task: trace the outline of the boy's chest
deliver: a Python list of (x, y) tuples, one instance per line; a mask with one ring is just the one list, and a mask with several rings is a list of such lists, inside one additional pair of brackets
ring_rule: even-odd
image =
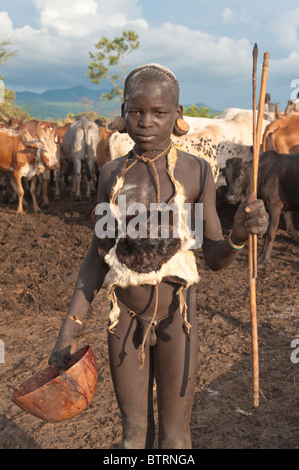
[(155, 163), (155, 168), (148, 163), (139, 162), (134, 165), (134, 167), (126, 173), (125, 180), (119, 194), (126, 197), (126, 204), (128, 205), (134, 203), (142, 203), (148, 208), (150, 203), (157, 203), (159, 199), (161, 203), (168, 203), (175, 196), (178, 185), (176, 188), (176, 181), (182, 187), (185, 195), (185, 202), (194, 202), (198, 194), (193, 185), (191, 180), (189, 180), (189, 184), (181, 178), (176, 170), (174, 172), (175, 183), (170, 177), (165, 165), (161, 164), (162, 162)]

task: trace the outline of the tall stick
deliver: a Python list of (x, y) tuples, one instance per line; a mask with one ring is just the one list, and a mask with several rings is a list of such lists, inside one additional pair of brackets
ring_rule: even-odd
[[(256, 75), (258, 51), (256, 43), (253, 50), (253, 73), (252, 77), (253, 85), (253, 171), (251, 183), (252, 200), (256, 200), (257, 196), (257, 189), (258, 171), (260, 144), (261, 138), (266, 90), (269, 59), (269, 52), (264, 53), (264, 57), (258, 113), (257, 126), (256, 123)], [(259, 370), (258, 347), (257, 319), (256, 298), (257, 257), (257, 235), (249, 235), (249, 261), (250, 283), (250, 304), (251, 322), (252, 344), (253, 381), (253, 406), (259, 407)]]

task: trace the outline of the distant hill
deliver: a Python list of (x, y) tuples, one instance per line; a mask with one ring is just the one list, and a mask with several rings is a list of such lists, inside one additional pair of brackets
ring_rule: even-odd
[(53, 120), (65, 118), (68, 113), (72, 113), (77, 114), (81, 112), (95, 111), (102, 116), (112, 116), (115, 112), (120, 113), (121, 102), (118, 98), (111, 101), (106, 100), (100, 101), (102, 94), (110, 90), (108, 88), (100, 87), (97, 89), (90, 89), (84, 86), (77, 86), (72, 88), (48, 90), (42, 93), (37, 93), (26, 91), (20, 92), (16, 92), (15, 104), (21, 106), (23, 109), (28, 108), (29, 114), (33, 117), (43, 119), (53, 119)]
[[(100, 86), (95, 89), (90, 89), (84, 86), (77, 86), (69, 88), (48, 90), (42, 93), (37, 93), (26, 91), (20, 92), (16, 92), (15, 104), (21, 106), (23, 109), (28, 108), (29, 114), (33, 117), (41, 119), (51, 119), (56, 120), (65, 118), (68, 113), (77, 114), (81, 112), (95, 111), (100, 116), (105, 116), (110, 119), (116, 114), (120, 114), (121, 108), (121, 103), (119, 99), (115, 99), (111, 101), (105, 100), (99, 101), (104, 92), (109, 92), (109, 87)], [(210, 108), (210, 114), (213, 115), (221, 111)], [(202, 105), (208, 107), (205, 103), (192, 103), (199, 107)], [(184, 105), (184, 108), (188, 108), (191, 105)]]

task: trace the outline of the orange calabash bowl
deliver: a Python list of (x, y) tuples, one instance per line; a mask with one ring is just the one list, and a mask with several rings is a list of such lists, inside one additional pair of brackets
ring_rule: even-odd
[(11, 399), (14, 403), (24, 410), (41, 419), (50, 422), (59, 422), (67, 420), (77, 415), (86, 409), (89, 405), (95, 393), (97, 384), (97, 370), (95, 358), (92, 350), (90, 346), (84, 346), (73, 354), (66, 364), (67, 368), (63, 372), (59, 370), (58, 366), (54, 364), (37, 373), (20, 385), (12, 394)]

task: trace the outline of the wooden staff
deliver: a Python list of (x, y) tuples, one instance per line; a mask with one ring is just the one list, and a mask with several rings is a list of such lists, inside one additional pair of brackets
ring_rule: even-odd
[[(264, 57), (258, 113), (257, 126), (256, 123), (256, 76), (258, 52), (256, 43), (253, 50), (253, 72), (252, 76), (253, 88), (253, 166), (251, 182), (252, 201), (256, 200), (257, 196), (257, 189), (258, 171), (260, 144), (261, 138), (263, 119), (266, 90), (269, 59), (269, 52), (264, 53)], [(253, 406), (259, 407), (259, 371), (258, 348), (257, 320), (256, 297), (257, 258), (257, 235), (249, 234), (249, 262), (250, 284), (250, 304), (251, 322), (252, 344), (253, 381)]]

